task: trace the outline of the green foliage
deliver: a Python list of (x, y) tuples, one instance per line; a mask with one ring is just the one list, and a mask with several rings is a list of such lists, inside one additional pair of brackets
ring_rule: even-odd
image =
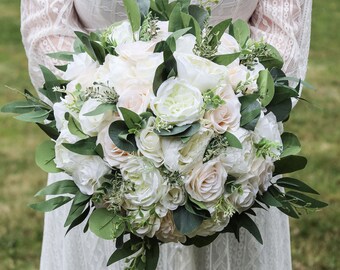
[(272, 77), (269, 71), (267, 69), (259, 72), (259, 76), (257, 80), (257, 83), (259, 91), (259, 99), (263, 107), (265, 107), (270, 103), (274, 96), (275, 89), (274, 86), (274, 82)]
[(241, 104), (241, 115), (240, 126), (246, 128), (244, 129), (254, 130), (255, 127), (258, 120), (260, 116), (261, 110), (261, 106), (259, 102), (258, 101), (258, 95), (256, 94), (250, 94), (252, 95), (248, 95), (240, 97), (239, 100)]
[(97, 147), (96, 142), (97, 138), (95, 137), (88, 137), (90, 138), (83, 139), (73, 144), (69, 143), (63, 143), (62, 145), (70, 151), (82, 155), (98, 155), (97, 151)]
[(51, 141), (52, 140), (47, 140), (41, 144), (36, 148), (35, 159), (37, 165), (44, 171), (50, 173), (54, 173), (61, 172), (61, 170), (57, 168), (56, 169), (56, 165), (54, 161), (55, 157), (55, 142)]
[(73, 180), (60, 180), (45, 187), (38, 192), (35, 196), (55, 195), (66, 194), (76, 194), (79, 190), (79, 188), (78, 188)]
[(245, 21), (241, 20), (237, 20), (229, 25), (229, 34), (231, 35), (237, 40), (241, 47), (244, 47), (246, 43), (250, 36), (250, 30), (248, 25)]
[(196, 213), (192, 213), (192, 211), (187, 210), (187, 207), (181, 206), (174, 211), (173, 212), (173, 216), (174, 220), (177, 230), (183, 234), (189, 234), (199, 227), (202, 223), (204, 219), (201, 215), (197, 215)]

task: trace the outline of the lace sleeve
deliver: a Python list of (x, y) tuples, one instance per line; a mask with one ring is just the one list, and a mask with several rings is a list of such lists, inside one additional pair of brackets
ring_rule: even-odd
[(288, 76), (293, 76), (304, 79), (306, 72), (310, 40), (311, 20), (312, 0), (260, 0), (254, 13), (250, 20), (252, 34), (255, 39), (263, 38), (278, 49), (285, 60), (284, 69)]
[(47, 53), (59, 51), (69, 51), (72, 49), (74, 37), (73, 31), (80, 28), (79, 27), (76, 14), (73, 5), (73, 0), (21, 0), (21, 30), (24, 46), (28, 60), (29, 70), (31, 80), (35, 88), (41, 87), (43, 80), (39, 65), (43, 65), (57, 72), (53, 65), (60, 64), (46, 55)]

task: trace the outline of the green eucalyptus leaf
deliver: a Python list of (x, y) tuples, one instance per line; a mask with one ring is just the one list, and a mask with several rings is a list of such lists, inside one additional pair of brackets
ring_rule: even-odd
[(63, 143), (62, 145), (68, 150), (81, 155), (97, 155), (96, 148), (96, 142), (97, 138), (95, 137), (88, 137), (90, 138), (83, 139), (73, 144), (69, 143)]
[(267, 113), (272, 112), (276, 117), (277, 122), (281, 122), (286, 120), (289, 116), (292, 109), (292, 103), (291, 99), (287, 99), (277, 104), (273, 103), (271, 103), (266, 107), (267, 111)]
[(277, 50), (277, 49), (270, 45), (271, 44), (266, 44), (266, 47), (269, 52), (269, 54), (265, 56), (261, 56), (259, 57), (259, 61), (264, 67), (268, 69), (277, 68), (281, 69), (283, 66), (283, 60), (280, 54)]
[(43, 170), (46, 172), (51, 173), (57, 173), (62, 171), (56, 167), (56, 165), (54, 161), (55, 157), (55, 142), (51, 141), (52, 140), (48, 140), (40, 144), (36, 149), (35, 160), (37, 165)]
[(284, 157), (291, 155), (295, 155), (299, 153), (301, 149), (301, 145), (297, 136), (291, 133), (285, 132), (281, 135), (281, 137), (283, 145), (283, 151), (281, 155), (281, 158)]
[(241, 119), (240, 123), (241, 127), (245, 127), (246, 125), (250, 123), (254, 120), (256, 120), (256, 123), (260, 115), (261, 111), (261, 106), (257, 99), (259, 95), (253, 94), (249, 95), (248, 95), (240, 97), (239, 100), (241, 104)]
[(230, 64), (239, 57), (240, 53), (231, 53), (233, 54), (229, 54), (217, 55), (215, 56), (210, 60), (217, 64), (227, 66)]
[[(112, 123), (109, 128), (109, 135), (114, 144), (120, 149), (127, 152), (134, 152), (138, 150), (138, 148), (136, 144), (135, 137), (133, 134), (129, 134), (129, 129), (124, 121), (119, 120)], [(122, 139), (125, 137), (127, 139)]]
[(135, 32), (139, 30), (141, 25), (141, 14), (139, 8), (139, 6), (136, 0), (123, 0), (124, 6), (129, 20), (132, 28), (132, 31)]
[(297, 212), (289, 202), (285, 202), (287, 203), (284, 203), (282, 207), (278, 207), (279, 210), (285, 214), (293, 218), (298, 219), (299, 219), (299, 214)]
[(72, 198), (70, 197), (63, 196), (59, 196), (39, 203), (37, 203), (31, 204), (28, 206), (35, 210), (43, 212), (49, 212), (54, 210), (69, 202)]
[(42, 110), (38, 110), (36, 111), (32, 111), (27, 113), (21, 114), (15, 117), (14, 118), (21, 121), (28, 122), (39, 123), (43, 123), (48, 117), (51, 111)]
[[(89, 205), (79, 216), (75, 218), (71, 224), (70, 224), (68, 229), (67, 230), (65, 235), (73, 228), (77, 226), (83, 222), (85, 220), (86, 220), (89, 214), (91, 208)], [(86, 224), (84, 229), (86, 229), (87, 223)]]
[(125, 224), (122, 218), (111, 211), (106, 210), (108, 209), (102, 208), (97, 208), (97, 209), (93, 211), (89, 219), (89, 227), (92, 232), (99, 237), (103, 239), (110, 240), (117, 238), (117, 237), (123, 233), (125, 228)]
[(129, 241), (125, 242), (121, 249), (116, 249), (110, 257), (107, 263), (107, 267), (108, 266), (119, 261), (132, 255), (138, 251), (139, 250), (132, 250), (132, 242), (131, 240), (127, 240)]
[(83, 45), (82, 47), (89, 56), (95, 61), (97, 61), (96, 53), (95, 52), (91, 44), (91, 40), (89, 35), (85, 33), (77, 31), (74, 31), (75, 34), (78, 38), (82, 44)]
[(259, 201), (264, 203), (269, 206), (280, 207), (282, 206), (281, 202), (274, 197), (271, 193), (267, 191), (268, 192), (264, 192), (263, 195), (258, 197), (258, 199)]
[(209, 14), (207, 10), (202, 7), (201, 7), (197, 5), (190, 5), (188, 9), (189, 14), (197, 21), (201, 29), (203, 29), (205, 23), (209, 17)]
[(140, 14), (144, 17), (146, 17), (148, 15), (150, 7), (150, 0), (137, 0), (138, 8), (139, 6)]
[(174, 8), (173, 8), (169, 18), (169, 24), (168, 28), (169, 32), (174, 32), (181, 29), (185, 28), (181, 14), (181, 6), (179, 2), (177, 2)]
[(78, 205), (82, 205), (87, 204), (90, 200), (92, 196), (92, 195), (83, 194), (81, 191), (78, 191), (75, 195), (73, 199), (73, 204)]
[(156, 128), (154, 131), (157, 135), (166, 137), (167, 136), (178, 136), (182, 134), (187, 130), (191, 128), (191, 124), (187, 124), (187, 125), (180, 126), (176, 126), (170, 130), (164, 130), (162, 129), (158, 131)]
[(240, 149), (242, 149), (242, 145), (238, 138), (236, 136), (229, 132), (226, 132), (225, 135), (227, 139), (228, 143), (229, 146), (232, 147)]
[(229, 25), (229, 33), (237, 40), (241, 47), (245, 47), (244, 46), (249, 38), (250, 36), (250, 30), (248, 25), (245, 21), (241, 20), (236, 20), (236, 21)]
[(84, 139), (88, 138), (88, 134), (87, 136), (82, 130), (80, 124), (75, 118), (70, 115), (69, 114), (68, 121), (68, 128), (70, 132), (70, 133), (78, 137), (79, 138)]
[(174, 211), (173, 212), (173, 216), (175, 224), (177, 230), (183, 234), (188, 234), (192, 232), (196, 229), (201, 225), (203, 221), (203, 217), (190, 213), (184, 206), (180, 206)]
[(122, 115), (124, 120), (126, 124), (129, 129), (140, 129), (143, 120), (139, 115), (132, 111), (128, 109), (121, 107), (119, 107), (119, 110)]
[(263, 244), (263, 240), (262, 239), (261, 234), (256, 224), (249, 216), (245, 214), (241, 214), (239, 217), (238, 224), (239, 222), (239, 226), (244, 228), (250, 232), (260, 244)]
[(210, 34), (215, 35), (216, 35), (218, 40), (220, 40), (222, 36), (230, 25), (232, 21), (232, 19), (228, 19), (219, 23), (213, 27), (210, 33)]
[(39, 105), (35, 104), (31, 101), (27, 100), (18, 100), (20, 101), (15, 101), (7, 104), (1, 107), (0, 111), (4, 113), (9, 113), (22, 114), (26, 113), (31, 112), (36, 109), (41, 107)]
[(55, 121), (50, 122), (52, 123), (46, 124), (36, 123), (42, 131), (44, 131), (46, 135), (48, 135), (51, 139), (56, 140), (59, 136), (60, 135), (59, 132), (55, 126)]
[(157, 239), (153, 238), (154, 239), (150, 239), (149, 244), (147, 247), (145, 254), (146, 260), (145, 265), (146, 263), (146, 270), (156, 270), (159, 258), (159, 245)]
[(257, 82), (258, 87), (260, 96), (259, 95), (259, 99), (263, 107), (266, 107), (271, 101), (273, 99), (275, 90), (274, 85), (274, 81), (269, 71), (267, 69), (265, 70), (261, 70), (258, 77)]
[(285, 178), (279, 178), (281, 179), (277, 180), (276, 184), (281, 187), (297, 190), (303, 192), (315, 194), (319, 195), (319, 193), (315, 190), (309, 186), (305, 183), (297, 179), (292, 178), (288, 177), (283, 177)]
[(89, 112), (83, 115), (86, 116), (94, 116), (102, 114), (106, 112), (106, 111), (110, 111), (115, 112), (117, 111), (117, 109), (116, 105), (108, 103), (104, 103), (97, 106), (94, 110)]
[(79, 189), (73, 180), (61, 180), (47, 186), (39, 191), (39, 192), (34, 195), (37, 196), (54, 195), (67, 194), (77, 194), (75, 193), (79, 191)]
[(59, 51), (61, 52), (49, 53), (46, 55), (50, 57), (58, 60), (72, 62), (73, 60), (73, 55), (76, 53), (64, 51)]
[(85, 207), (86, 209), (87, 204), (75, 204), (73, 203), (69, 211), (68, 215), (64, 224), (64, 227), (66, 227), (70, 225), (80, 216), (81, 216), (84, 211)]
[(293, 203), (299, 205), (303, 207), (310, 208), (323, 208), (327, 206), (328, 206), (328, 204), (320, 201), (301, 193), (294, 191), (289, 191), (287, 192), (286, 193), (286, 197), (290, 199), (292, 204)]
[(289, 173), (304, 169), (307, 163), (307, 159), (305, 157), (293, 155), (294, 156), (288, 156), (274, 162), (275, 170), (275, 175), (287, 173)]
[(215, 234), (208, 236), (197, 236), (190, 238), (188, 236), (187, 240), (183, 245), (189, 246), (194, 245), (199, 248), (202, 247), (206, 246), (210, 244), (218, 237), (219, 233), (215, 233)]

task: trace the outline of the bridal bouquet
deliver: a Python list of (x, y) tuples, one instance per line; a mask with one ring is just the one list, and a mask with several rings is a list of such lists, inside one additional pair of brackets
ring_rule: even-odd
[[(276, 207), (289, 216), (297, 218), (305, 210), (323, 208), (326, 204), (304, 194), (317, 192), (299, 180), (281, 175), (305, 168), (306, 158), (297, 155), (301, 148), (298, 138), (292, 133), (284, 132), (282, 122), (288, 120), (292, 107), (292, 99), (299, 97), (300, 81), (286, 77), (282, 71), (283, 61), (276, 49), (265, 42), (252, 40), (246, 22), (226, 20), (214, 26), (209, 25), (209, 8), (199, 5), (190, 5), (190, 0), (172, 1), (124, 0), (128, 20), (115, 23), (104, 31), (88, 34), (76, 32), (74, 52), (60, 52), (49, 54), (53, 58), (70, 62), (64, 66), (56, 66), (63, 72), (60, 78), (45, 67), (40, 67), (46, 82), (40, 90), (41, 100), (27, 91), (23, 92), (26, 99), (3, 106), (2, 112), (18, 113), (17, 119), (37, 123), (51, 138), (37, 148), (36, 162), (45, 171), (51, 173), (63, 172), (66, 179), (54, 183), (39, 191), (37, 195), (54, 195), (45, 201), (30, 206), (38, 211), (51, 211), (71, 201), (69, 213), (65, 223), (69, 230), (84, 223), (84, 232), (89, 229), (100, 238), (114, 240), (117, 248), (108, 261), (108, 265), (127, 257), (128, 269), (156, 269), (160, 243), (174, 242), (201, 247), (210, 243), (221, 233), (232, 232), (238, 237), (240, 227), (245, 228), (262, 244), (261, 234), (250, 216), (255, 215), (254, 208)], [(289, 81), (298, 81), (296, 88), (290, 86)]]

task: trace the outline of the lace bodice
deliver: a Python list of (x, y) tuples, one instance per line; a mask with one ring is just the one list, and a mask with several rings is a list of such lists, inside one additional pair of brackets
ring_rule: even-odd
[[(87, 31), (92, 29), (104, 27), (124, 17), (122, 1), (107, 0), (22, 0), (22, 36), (28, 59), (31, 79), (34, 86), (38, 88), (43, 82), (39, 64), (47, 66), (52, 69), (55, 62), (45, 54), (57, 51), (71, 51), (74, 38), (73, 30)], [(172, 244), (163, 246), (158, 269), (163, 270), (285, 270), (291, 269), (288, 218), (274, 209), (267, 212), (262, 211), (258, 213), (256, 220), (264, 239), (264, 246), (260, 245), (247, 233), (241, 231), (240, 244), (235, 240), (233, 235), (222, 235), (210, 246), (200, 249)], [(221, 0), (213, 8), (212, 22), (215, 23), (229, 17), (235, 18), (241, 18), (249, 22), (253, 37), (257, 39), (261, 37), (279, 49), (285, 61), (284, 69), (288, 75), (304, 78), (306, 71), (310, 37), (310, 25), (312, 0)], [(65, 230), (62, 225), (69, 207), (65, 206), (56, 211), (46, 214), (43, 245), (41, 261), (41, 270), (106, 270), (105, 264), (108, 257), (113, 250), (113, 242), (101, 240), (90, 233), (83, 234), (81, 228), (73, 230), (65, 237)], [(122, 265), (117, 265), (108, 268), (114, 270), (122, 269)], [(59, 176), (49, 176), (49, 182), (55, 181)]]

